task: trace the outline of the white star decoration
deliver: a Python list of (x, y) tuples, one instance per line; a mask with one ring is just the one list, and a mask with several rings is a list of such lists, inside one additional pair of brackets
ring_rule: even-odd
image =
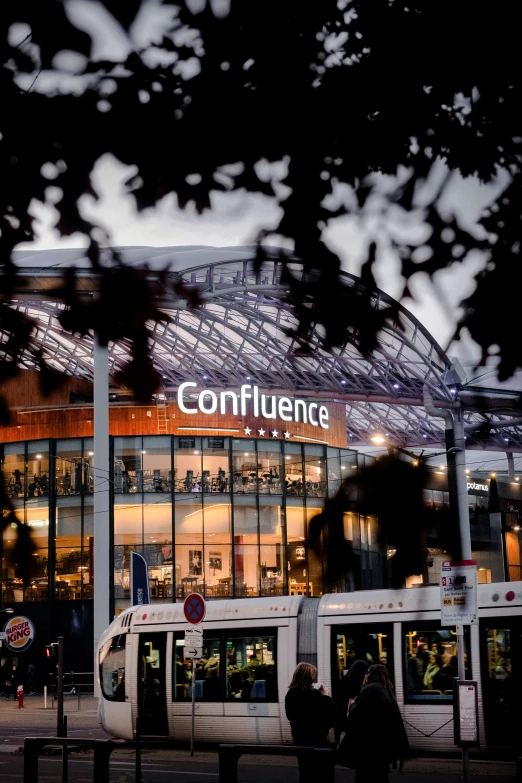
[(251, 432), (251, 430), (248, 426), (244, 428), (244, 431), (246, 435), (249, 435)]
[(285, 431), (284, 434), (285, 439), (289, 439), (290, 437), (290, 433), (287, 431)]
[(277, 438), (278, 434), (278, 431), (277, 430), (273, 430), (271, 433), (273, 438)]
[(263, 437), (265, 433), (265, 430), (262, 428), (258, 430), (258, 432), (259, 436)]

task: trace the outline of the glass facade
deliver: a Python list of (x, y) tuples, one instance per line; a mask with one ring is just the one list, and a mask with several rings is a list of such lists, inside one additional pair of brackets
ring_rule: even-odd
[[(344, 477), (352, 475), (368, 458), (350, 450), (285, 440), (200, 436), (149, 435), (110, 438), (112, 468), (108, 478), (111, 502), (113, 610), (118, 613), (130, 604), (130, 556), (133, 549), (146, 557), (152, 602), (179, 601), (191, 592), (199, 592), (208, 599), (279, 595), (321, 595), (325, 592), (386, 587), (385, 547), (379, 536), (378, 520), (351, 512), (344, 515), (344, 536), (351, 544), (355, 566), (352, 580), (328, 586), (324, 558), (306, 547), (310, 521), (338, 491)], [(93, 598), (94, 548), (93, 472), (95, 456), (91, 437), (3, 444), (2, 461), (5, 490), (17, 518), (5, 529), (2, 541), (2, 601), (86, 601)], [(519, 525), (507, 522), (507, 512), (492, 514), (487, 511), (487, 498), (470, 494), (470, 526), (479, 582), (503, 581), (506, 574), (520, 578)], [(14, 561), (17, 524), (30, 526), (35, 546), (31, 583), (24, 586)], [(428, 582), (439, 584), (440, 564), (448, 555), (428, 533)], [(442, 489), (425, 489), (425, 503), (441, 513), (449, 504), (449, 493)], [(407, 587), (423, 581), (423, 575), (410, 577)], [(326, 530), (321, 544), (325, 552), (328, 546)]]
[[(342, 476), (358, 467), (356, 452), (313, 444), (271, 440), (158, 435), (111, 438), (112, 470), (110, 478), (113, 557), (113, 601), (116, 614), (130, 604), (130, 553), (135, 549), (147, 560), (152, 603), (181, 600), (190, 592), (199, 592), (208, 599), (278, 595), (320, 595), (327, 590), (323, 560), (305, 547), (310, 519), (322, 509), (325, 499), (338, 490)], [(7, 601), (87, 600), (93, 597), (93, 546), (94, 540), (93, 487), (94, 452), (92, 438), (74, 438), (11, 444), (2, 447), (5, 488), (21, 524), (31, 525), (36, 546), (34, 578), (25, 591), (7, 550), (14, 546), (15, 530), (6, 529), (3, 545), (2, 596)], [(368, 521), (351, 513), (349, 533), (358, 552), (369, 547)]]

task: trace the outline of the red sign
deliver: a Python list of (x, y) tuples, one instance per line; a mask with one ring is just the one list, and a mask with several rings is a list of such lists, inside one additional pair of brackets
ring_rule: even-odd
[(202, 596), (196, 593), (192, 593), (184, 600), (184, 614), (187, 621), (194, 625), (198, 624), (205, 618), (206, 608), (205, 602)]

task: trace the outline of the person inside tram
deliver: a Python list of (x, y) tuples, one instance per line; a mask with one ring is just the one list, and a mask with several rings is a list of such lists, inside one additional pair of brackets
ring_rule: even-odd
[(119, 700), (125, 695), (125, 667), (118, 668), (116, 681), (113, 688), (113, 696)]
[(435, 689), (434, 678), (442, 667), (442, 662), (440, 656), (437, 654), (431, 654), (429, 657), (429, 662), (426, 668), (423, 679), (424, 689), (431, 690)]
[(204, 681), (203, 688), (203, 696), (206, 701), (221, 701), (221, 687), (219, 677), (219, 668), (215, 667), (210, 669)]
[(144, 690), (144, 706), (149, 707), (154, 707), (160, 697), (159, 688), (159, 682), (155, 677), (155, 673), (152, 664), (154, 663), (154, 659), (150, 656), (146, 656), (144, 660), (145, 664), (145, 677), (143, 678)]
[(418, 693), (422, 690), (423, 684), (424, 669), (422, 655), (421, 651), (417, 649), (416, 653), (410, 656), (407, 663), (407, 668), (408, 690), (412, 693)]
[(439, 688), (444, 691), (447, 690), (451, 690), (453, 687), (453, 679), (458, 677), (458, 658), (456, 654), (450, 657), (449, 662), (442, 666), (440, 674), (443, 679), (443, 687)]

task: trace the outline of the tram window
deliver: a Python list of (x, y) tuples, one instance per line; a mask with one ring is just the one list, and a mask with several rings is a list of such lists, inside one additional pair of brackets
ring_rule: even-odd
[(338, 678), (338, 683), (347, 672), (354, 661), (362, 660), (370, 665), (379, 663), (386, 666), (391, 680), (393, 681), (393, 626), (389, 624), (372, 625), (368, 624), (352, 624), (354, 625), (338, 626), (333, 628), (333, 643), (335, 649)]
[(113, 638), (104, 644), (100, 651), (100, 679), (102, 691), (106, 699), (114, 701), (119, 701), (123, 702), (125, 699), (125, 655), (126, 635), (122, 634)]
[[(221, 674), (221, 639), (217, 637), (210, 638), (204, 635), (201, 658), (196, 660), (195, 681), (195, 698), (199, 701), (223, 701), (223, 690)], [(193, 659), (186, 654), (184, 637), (176, 633), (174, 637), (173, 686), (173, 700), (180, 701), (187, 701), (192, 699), (193, 675)]]
[(277, 702), (277, 669), (276, 646), (276, 632), (268, 633), (264, 630), (262, 634), (247, 635), (247, 631), (227, 635), (226, 642), (227, 659), (226, 682), (227, 698), (231, 700)]
[[(407, 702), (452, 702), (453, 681), (458, 675), (458, 646), (455, 628), (442, 627), (436, 623), (416, 623), (404, 624), (404, 672), (405, 698)], [(469, 631), (465, 628), (465, 645), (466, 679), (471, 679), (469, 652)]]
[(502, 681), (511, 679), (512, 666), (511, 661), (511, 629), (488, 629), (486, 646), (488, 659), (488, 672), (490, 680)]

